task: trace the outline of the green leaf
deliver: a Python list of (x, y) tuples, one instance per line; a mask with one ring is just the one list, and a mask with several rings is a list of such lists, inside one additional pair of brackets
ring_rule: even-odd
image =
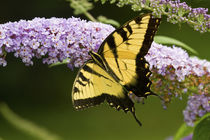
[[(210, 113), (208, 113), (205, 115), (204, 116), (194, 123), (194, 127), (187, 126), (186, 123), (182, 124), (180, 128), (178, 130), (174, 137), (174, 140), (181, 140), (182, 138), (187, 136), (194, 132), (195, 135), (195, 129), (199, 123), (203, 121), (205, 118), (209, 118), (210, 117)], [(210, 123), (209, 126), (210, 128)], [(195, 140), (197, 140), (196, 138)], [(206, 138), (205, 140), (207, 140)]]
[(174, 138), (174, 140), (182, 140), (180, 139), (184, 137), (187, 136), (193, 132), (194, 127), (187, 126), (185, 122), (184, 125), (183, 123), (177, 132)]
[(111, 4), (115, 3), (117, 1), (115, 0), (111, 0), (110, 3)]
[(104, 16), (98, 16), (97, 20), (100, 22), (107, 24), (110, 24), (116, 27), (119, 27), (120, 26), (119, 22), (116, 21), (112, 19), (109, 19)]
[(154, 40), (156, 43), (165, 44), (169, 44), (179, 46), (183, 48), (196, 55), (198, 55), (198, 52), (186, 44), (180, 41), (170, 37), (164, 36), (156, 36), (155, 35)]
[(64, 64), (68, 64), (70, 60), (71, 59), (66, 58), (68, 59), (66, 59), (61, 62), (59, 62), (49, 65), (49, 68), (56, 66), (63, 65)]
[(104, 3), (108, 0), (101, 0), (101, 3), (104, 4), (106, 4)]
[(203, 117), (203, 118), (196, 126), (194, 130), (193, 136), (193, 140), (210, 140), (210, 114), (208, 115)]
[(92, 9), (93, 9), (93, 4), (89, 2), (86, 0), (69, 0), (70, 2), (70, 7), (74, 9), (74, 14), (76, 15), (83, 14), (88, 11)]
[[(18, 115), (10, 109), (8, 105), (6, 103), (2, 102), (0, 102), (0, 116), (7, 120), (12, 126), (23, 132), (25, 132), (25, 134), (30, 135), (34, 137), (34, 139), (43, 140), (61, 140), (62, 138), (58, 136), (46, 129), (24, 118)], [(0, 139), (1, 140), (1, 137)]]

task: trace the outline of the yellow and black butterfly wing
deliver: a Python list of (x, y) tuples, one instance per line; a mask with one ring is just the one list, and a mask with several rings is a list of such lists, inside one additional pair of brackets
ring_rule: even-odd
[(103, 58), (105, 63), (110, 69), (109, 73), (118, 79), (119, 83), (125, 87), (128, 91), (132, 91), (135, 95), (145, 97), (153, 93), (150, 90), (151, 81), (148, 79), (151, 74), (149, 69), (149, 65), (146, 61), (144, 57), (147, 54), (153, 40), (155, 34), (160, 23), (160, 18), (152, 18), (152, 14), (146, 14), (132, 20), (128, 22), (120, 28), (116, 30), (110, 35), (108, 36), (99, 49), (98, 54)]
[(82, 109), (100, 104), (101, 103), (106, 100), (109, 104), (110, 106), (114, 107), (118, 110), (122, 109), (125, 111), (132, 111), (132, 109), (134, 113), (134, 103), (128, 98), (127, 91), (126, 89), (114, 80), (112, 76), (111, 76), (103, 69), (92, 60), (87, 61), (80, 70), (74, 82), (74, 85), (72, 91), (72, 98), (73, 104), (76, 109)]

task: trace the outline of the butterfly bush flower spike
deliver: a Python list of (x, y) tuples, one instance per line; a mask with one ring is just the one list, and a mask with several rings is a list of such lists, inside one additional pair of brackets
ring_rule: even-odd
[(206, 8), (192, 8), (189, 6), (188, 6), (186, 2), (180, 2), (180, 0), (134, 0), (116, 0), (119, 7), (120, 6), (121, 7), (125, 5), (131, 5), (133, 10), (136, 11), (140, 11), (143, 9), (149, 10), (152, 11), (153, 15), (157, 17), (161, 17), (162, 15), (166, 15), (167, 17), (167, 21), (173, 23), (173, 24), (182, 23), (187, 23), (191, 26), (196, 30), (201, 32), (205, 32), (210, 31), (210, 16), (208, 13), (208, 9)]
[(100, 23), (92, 22), (87, 22), (87, 21), (72, 17), (68, 19), (58, 18), (52, 18), (48, 19), (42, 18), (37, 18), (28, 21), (24, 20), (20, 20), (19, 22), (11, 22), (4, 24), (0, 24), (0, 65), (4, 66), (8, 65), (5, 59), (7, 53), (14, 53), (14, 57), (21, 58), (23, 63), (27, 65), (33, 65), (33, 58), (43, 58), (43, 62), (49, 65), (54, 63), (61, 62), (66, 59), (69, 59), (70, 61), (68, 65), (72, 68), (81, 66), (89, 57), (88, 52), (90, 49), (95, 51), (98, 49), (102, 42), (114, 29), (112, 26)]
[(197, 119), (210, 112), (210, 94), (209, 96), (210, 86), (209, 82), (210, 80), (210, 63), (206, 60), (201, 60), (196, 57), (189, 57), (186, 51), (180, 48), (174, 46), (172, 47), (167, 47), (153, 42), (153, 43), (146, 57), (147, 61), (150, 63), (150, 67), (154, 75), (151, 76), (153, 83), (152, 85), (155, 92), (160, 92), (163, 97), (164, 101), (164, 107), (166, 107), (165, 105), (170, 102), (172, 97), (178, 97), (182, 100), (182, 94), (191, 93), (193, 92), (196, 93), (189, 97), (188, 104), (186, 108), (183, 112), (185, 121), (188, 125), (192, 126)]

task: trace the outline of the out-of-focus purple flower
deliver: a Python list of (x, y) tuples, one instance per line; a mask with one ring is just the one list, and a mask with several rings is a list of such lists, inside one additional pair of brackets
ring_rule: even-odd
[(183, 140), (192, 140), (192, 136), (194, 135), (191, 134), (187, 136), (182, 139)]
[[(192, 140), (192, 136), (194, 135), (191, 134), (183, 138), (181, 139), (183, 140)], [(173, 140), (175, 139), (171, 136), (165, 139), (166, 140)]]
[(3, 58), (0, 58), (0, 66), (1, 64), (4, 68), (7, 64), (7, 63)]
[(112, 26), (100, 23), (92, 22), (87, 22), (87, 21), (72, 17), (68, 19), (58, 18), (52, 18), (48, 19), (42, 18), (37, 18), (28, 21), (22, 20), (18, 22), (9, 22), (5, 24), (0, 24), (0, 65), (6, 66), (5, 56), (4, 54), (8, 53), (13, 52), (15, 57), (21, 58), (23, 62), (27, 65), (32, 65), (33, 63), (32, 58), (43, 58), (43, 62), (48, 64), (52, 64), (57, 62), (61, 62), (66, 59), (70, 59), (70, 65), (77, 67), (81, 66), (89, 58), (88, 51), (91, 50), (95, 51), (98, 49), (102, 42), (114, 29)]
[(207, 113), (209, 113), (210, 111), (210, 96), (209, 96), (205, 94), (200, 95), (196, 94), (195, 94), (191, 96), (190, 95), (187, 103), (187, 106), (185, 110), (183, 111), (184, 117), (185, 122), (190, 126), (193, 126), (195, 121), (196, 121), (196, 119), (201, 117)]

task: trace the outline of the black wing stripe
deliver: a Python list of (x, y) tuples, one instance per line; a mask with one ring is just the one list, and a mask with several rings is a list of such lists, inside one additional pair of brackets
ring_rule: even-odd
[(84, 76), (82, 72), (80, 72), (79, 77), (84, 81), (88, 82), (89, 80)]
[[(114, 39), (113, 35), (111, 36), (110, 37), (107, 41), (107, 43), (110, 49), (114, 55), (116, 64), (117, 64), (118, 70), (121, 74), (121, 72), (119, 66), (119, 64), (117, 58), (118, 58), (117, 49), (116, 50), (117, 47), (115, 42)], [(105, 59), (103, 60), (107, 61)], [(123, 37), (122, 36), (122, 38), (123, 38)], [(108, 62), (106, 62), (106, 63), (107, 63)]]
[(82, 68), (85, 70), (85, 71), (98, 76), (101, 77), (102, 77), (108, 80), (114, 82), (112, 80), (103, 75), (102, 75), (94, 70), (88, 66), (87, 65)]
[(127, 40), (128, 40), (127, 32), (122, 28), (118, 30), (117, 33), (123, 38), (123, 42)]
[(113, 50), (117, 47), (116, 46), (113, 35), (108, 37), (110, 38), (107, 40), (107, 43), (110, 49), (113, 51), (114, 55), (118, 55), (116, 54), (116, 50)]
[(142, 19), (142, 17), (137, 17), (135, 20), (136, 24), (140, 24)]
[(77, 87), (73, 87), (75, 88), (73, 89), (75, 93), (80, 91), (79, 90)]
[(157, 19), (152, 18), (152, 15), (149, 21), (148, 28), (144, 37), (146, 38), (144, 39), (142, 47), (141, 47), (139, 55), (136, 57), (139, 58), (139, 56), (143, 57), (147, 54), (149, 49), (150, 49), (154, 36), (157, 30), (157, 28), (160, 23), (160, 19), (156, 18)]
[(133, 32), (133, 31), (130, 25), (127, 25), (126, 27), (130, 34), (129, 34), (130, 36)]
[(85, 86), (87, 85), (83, 83), (79, 80), (75, 81), (78, 82), (80, 85)]

